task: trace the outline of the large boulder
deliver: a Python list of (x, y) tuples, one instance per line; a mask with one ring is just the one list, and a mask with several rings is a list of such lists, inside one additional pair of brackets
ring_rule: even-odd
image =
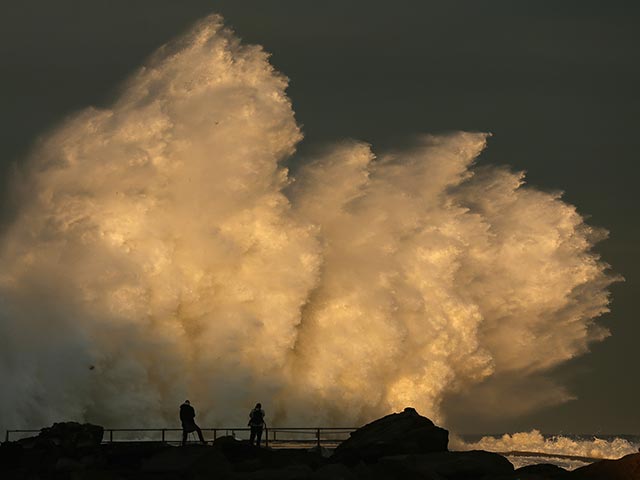
[(577, 469), (571, 472), (570, 476), (566, 477), (572, 480), (640, 480), (640, 453), (626, 455), (618, 460), (603, 460)]
[(103, 427), (87, 423), (83, 424), (75, 422), (64, 422), (62, 423), (55, 423), (50, 427), (43, 428), (37, 436), (20, 440), (18, 443), (27, 448), (58, 448), (67, 454), (72, 454), (81, 449), (95, 449), (101, 444), (104, 431)]
[(16, 468), (20, 466), (23, 459), (23, 447), (19, 444), (15, 442), (5, 442), (0, 445), (0, 466), (5, 469), (12, 468)]
[(26, 478), (48, 478), (60, 475), (64, 476), (93, 467), (102, 468), (106, 462), (101, 452), (101, 444), (103, 433), (103, 428), (95, 425), (72, 422), (54, 423), (52, 427), (43, 428), (37, 436), (22, 439), (15, 442), (5, 442), (0, 449), (0, 478), (10, 477), (9, 471)]
[(447, 451), (448, 441), (448, 431), (437, 426), (429, 419), (420, 415), (412, 408), (405, 408), (404, 412), (391, 414), (368, 424), (353, 432), (348, 439), (338, 446), (332, 458), (336, 462), (356, 463), (361, 460), (372, 462), (384, 456), (404, 454), (417, 454)]

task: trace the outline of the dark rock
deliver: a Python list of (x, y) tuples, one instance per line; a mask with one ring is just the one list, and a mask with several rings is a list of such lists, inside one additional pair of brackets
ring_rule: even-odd
[[(18, 469), (23, 468), (33, 477), (48, 477), (54, 475), (68, 475), (73, 472), (85, 469), (90, 464), (101, 465), (99, 451), (103, 433), (103, 428), (95, 425), (72, 422), (65, 423), (57, 423), (50, 427), (42, 429), (37, 436), (22, 439), (15, 442), (6, 442), (0, 450), (0, 457), (4, 457), (11, 451), (15, 454), (16, 460), (2, 459), (1, 468), (6, 471), (14, 462), (19, 461)], [(92, 458), (91, 462), (86, 462), (88, 458)], [(84, 457), (85, 461), (81, 461)]]
[(573, 480), (640, 480), (640, 453), (625, 456), (617, 460), (603, 460), (577, 469), (571, 472), (567, 478)]
[(391, 414), (364, 426), (352, 433), (348, 439), (338, 446), (332, 458), (334, 462), (356, 463), (361, 459), (371, 462), (381, 457), (399, 454), (412, 454), (447, 451), (448, 441), (448, 431), (434, 425), (432, 421), (420, 415), (412, 408), (407, 408), (401, 413)]
[(305, 465), (315, 470), (323, 466), (327, 463), (326, 459), (317, 451), (308, 451), (297, 449), (280, 449), (276, 450), (273, 450), (268, 459), (269, 465), (280, 467), (287, 465)]
[(389, 475), (385, 472), (381, 471), (379, 465), (375, 464), (368, 464), (361, 462), (356, 465), (351, 467), (350, 469), (354, 474), (358, 480), (388, 480), (396, 478), (392, 475)]
[(122, 476), (116, 472), (105, 470), (98, 470), (89, 469), (85, 470), (81, 470), (72, 472), (69, 475), (69, 480), (125, 480)]
[[(350, 471), (354, 474), (357, 479), (362, 480), (372, 480), (374, 477), (374, 472), (372, 468), (371, 469), (371, 464), (366, 464), (363, 462), (357, 463), (357, 465), (350, 467)], [(340, 463), (335, 465), (341, 465)]]
[(438, 452), (416, 455), (401, 455), (381, 458), (378, 463), (388, 468), (393, 468), (423, 478), (444, 478), (448, 480), (463, 480), (478, 479), (514, 473), (513, 465), (505, 458), (499, 454), (482, 451), (466, 451), (462, 452)]
[(195, 445), (186, 447), (170, 447), (159, 451), (150, 457), (142, 460), (140, 470), (143, 472), (193, 472), (214, 474), (219, 473), (228, 472), (230, 468), (229, 464), (223, 455), (218, 451), (205, 446)]
[(211, 449), (207, 449), (207, 453), (198, 459), (198, 461), (193, 464), (191, 470), (195, 473), (204, 474), (215, 477), (221, 477), (228, 472), (231, 471), (231, 467), (228, 461), (218, 452)]
[(237, 459), (241, 460), (247, 458), (253, 457), (259, 454), (262, 449), (253, 446), (246, 441), (238, 440), (231, 436), (223, 436), (217, 438), (212, 444), (214, 448), (221, 452), (231, 461)]
[(250, 472), (262, 469), (280, 469), (294, 465), (304, 465), (309, 467), (314, 470), (327, 463), (318, 451), (310, 451), (299, 449), (283, 449), (273, 450), (265, 448), (257, 448), (244, 441), (239, 441), (231, 437), (220, 437), (213, 444), (213, 448), (221, 453), (232, 464), (235, 471), (240, 472)]
[(543, 463), (543, 464), (530, 465), (517, 469), (515, 472), (515, 478), (520, 478), (524, 480), (552, 480), (566, 478), (569, 473), (567, 470), (552, 464)]
[(330, 449), (325, 447), (320, 446), (315, 446), (305, 450), (310, 453), (316, 454), (324, 458), (329, 458), (332, 454), (333, 456), (333, 450)]
[(66, 457), (62, 457), (56, 460), (55, 466), (55, 470), (59, 472), (67, 472), (81, 470), (86, 467), (79, 461), (73, 458)]
[(5, 442), (0, 445), (0, 464), (4, 469), (13, 468), (17, 468), (21, 464), (23, 457), (23, 447), (16, 442)]
[(358, 477), (355, 472), (344, 465), (340, 464), (329, 464), (319, 468), (309, 476), (309, 479), (314, 480), (357, 480)]
[(164, 450), (174, 448), (162, 442), (122, 442), (102, 445), (100, 452), (109, 466), (120, 469), (138, 469), (144, 460)]
[(5, 470), (4, 469), (0, 470), (0, 473), (2, 480), (39, 480), (41, 477), (33, 474), (27, 467), (22, 467), (17, 469)]
[(21, 461), (21, 466), (25, 467), (30, 470), (52, 470), (54, 467), (56, 462), (60, 455), (58, 449), (54, 452), (48, 451), (44, 449), (29, 448), (31, 449), (24, 449)]
[(105, 457), (98, 452), (83, 456), (80, 458), (80, 462), (87, 468), (101, 468), (106, 466), (106, 461)]
[(74, 422), (66, 422), (62, 423), (56, 423), (49, 427), (43, 428), (37, 436), (23, 439), (17, 442), (25, 448), (45, 448), (49, 449), (57, 447), (66, 454), (72, 454), (81, 449), (91, 449), (96, 448), (101, 444), (104, 431), (103, 427), (90, 424), (81, 424)]
[(428, 465), (422, 465), (416, 460), (415, 455), (394, 455), (396, 456), (383, 457), (379, 459), (377, 463), (368, 465), (373, 471), (373, 480), (381, 479), (398, 480), (448, 480)]
[(269, 465), (269, 458), (271, 455), (271, 451), (266, 449), (253, 446), (245, 441), (240, 441), (230, 436), (224, 436), (216, 439), (213, 444), (213, 449), (222, 454), (229, 463), (233, 464), (233, 468), (237, 471), (248, 472), (254, 471), (265, 468)]
[(231, 478), (239, 480), (308, 480), (313, 473), (310, 467), (303, 465), (291, 465), (282, 468), (274, 469), (263, 469), (250, 472), (245, 472), (241, 474), (236, 474)]

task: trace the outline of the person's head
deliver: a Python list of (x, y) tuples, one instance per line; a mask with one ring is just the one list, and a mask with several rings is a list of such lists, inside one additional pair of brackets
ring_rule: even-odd
[(255, 409), (261, 409), (261, 403), (257, 403), (255, 407)]
[(190, 405), (190, 401), (189, 400), (185, 400), (184, 404), (189, 405)]

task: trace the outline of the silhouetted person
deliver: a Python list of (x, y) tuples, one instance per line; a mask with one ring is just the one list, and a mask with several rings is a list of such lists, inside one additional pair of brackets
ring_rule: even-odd
[(260, 447), (261, 439), (263, 431), (263, 428), (265, 424), (264, 420), (265, 414), (261, 407), (261, 403), (257, 403), (253, 410), (249, 414), (250, 419), (248, 424), (251, 428), (250, 439), (250, 444), (253, 445), (256, 439), (256, 446)]
[(198, 433), (199, 439), (201, 443), (205, 444), (205, 443), (201, 429), (196, 425), (195, 420), (195, 410), (190, 404), (190, 400), (186, 400), (180, 407), (180, 419), (182, 423), (183, 434), (182, 437), (182, 443), (183, 447), (186, 443), (187, 439), (189, 433), (195, 431)]

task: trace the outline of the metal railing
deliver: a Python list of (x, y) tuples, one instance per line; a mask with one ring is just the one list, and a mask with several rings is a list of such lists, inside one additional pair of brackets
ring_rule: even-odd
[[(263, 432), (263, 439), (265, 447), (280, 448), (306, 448), (314, 446), (319, 447), (334, 447), (348, 438), (350, 433), (355, 431), (358, 427), (266, 427)], [(179, 428), (153, 428), (119, 429), (105, 428), (102, 443), (133, 442), (150, 442), (181, 443), (183, 430)], [(250, 428), (245, 427), (239, 428), (201, 428), (206, 443), (210, 443), (222, 436), (230, 436), (241, 440), (249, 438)], [(37, 435), (41, 430), (21, 430), (13, 429), (6, 431), (5, 438), (7, 442), (16, 437), (24, 437), (28, 434)]]

